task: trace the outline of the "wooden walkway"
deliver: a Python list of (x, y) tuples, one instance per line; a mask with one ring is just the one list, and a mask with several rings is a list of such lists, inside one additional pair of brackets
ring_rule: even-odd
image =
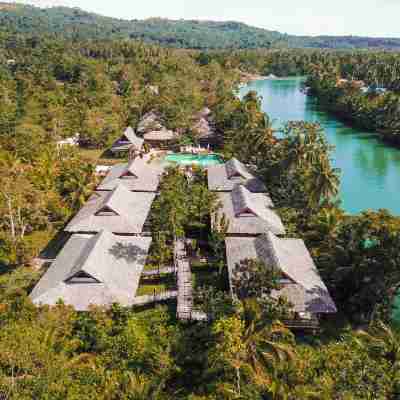
[(181, 239), (176, 241), (174, 245), (174, 261), (177, 272), (177, 285), (178, 289), (177, 306), (177, 318), (181, 320), (190, 320), (203, 321), (207, 320), (207, 316), (205, 313), (193, 310), (193, 296), (192, 277), (190, 265), (186, 252), (185, 245), (185, 241)]
[(135, 305), (140, 306), (154, 303), (161, 302), (176, 298), (178, 295), (178, 291), (174, 290), (175, 291), (167, 291), (163, 292), (153, 295), (148, 295), (138, 296), (134, 298), (132, 305)]

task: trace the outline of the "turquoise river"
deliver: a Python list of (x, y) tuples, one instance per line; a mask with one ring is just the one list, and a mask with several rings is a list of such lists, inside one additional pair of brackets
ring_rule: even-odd
[(279, 127), (289, 120), (304, 120), (312, 122), (319, 122), (324, 129), (328, 140), (335, 148), (332, 157), (333, 165), (341, 170), (341, 180), (340, 197), (343, 209), (350, 213), (356, 213), (368, 209), (377, 210), (383, 208), (390, 210), (393, 214), (400, 215), (400, 150), (389, 146), (381, 142), (373, 133), (369, 133), (347, 126), (330, 114), (318, 109), (315, 100), (301, 92), (302, 78), (288, 78), (288, 79), (266, 80), (253, 81), (241, 89), (240, 95), (244, 95), (251, 90), (255, 90), (262, 98), (263, 110), (268, 113), (275, 127)]

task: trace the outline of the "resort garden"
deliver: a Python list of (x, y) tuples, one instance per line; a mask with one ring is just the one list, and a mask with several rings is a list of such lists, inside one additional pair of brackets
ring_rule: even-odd
[[(183, 399), (194, 400), (235, 399), (397, 399), (400, 392), (398, 331), (391, 323), (392, 302), (399, 285), (400, 219), (382, 211), (351, 216), (344, 214), (336, 200), (340, 174), (330, 164), (330, 148), (319, 125), (301, 122), (288, 123), (283, 139), (278, 139), (254, 92), (240, 100), (232, 93), (241, 76), (227, 54), (210, 55), (210, 63), (199, 63), (197, 54), (128, 42), (61, 42), (47, 37), (35, 46), (21, 37), (14, 47), (6, 36), (8, 46), (1, 46), (1, 58), (18, 60), (17, 65), (0, 67), (0, 144), (0, 210), (1, 214), (0, 257), (0, 397), (7, 399)], [(207, 140), (219, 160), (207, 168), (170, 165), (153, 153), (156, 147), (178, 153), (181, 147), (207, 148)], [(57, 142), (73, 136), (79, 131), (81, 146), (57, 146)], [(104, 150), (128, 145), (124, 159), (108, 155)], [(305, 306), (323, 316), (318, 323), (300, 310)], [(99, 165), (111, 167), (102, 178), (95, 171)], [(201, 118), (208, 120), (213, 133), (203, 132)], [(134, 127), (134, 134), (124, 131), (127, 125)], [(276, 295), (285, 288), (287, 296)], [(207, 116), (198, 114), (208, 108)], [(297, 327), (289, 324), (297, 318)]]

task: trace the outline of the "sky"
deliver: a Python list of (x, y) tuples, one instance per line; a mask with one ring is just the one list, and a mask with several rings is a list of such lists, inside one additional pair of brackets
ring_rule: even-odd
[(175, 19), (194, 19), (223, 21), (228, 20), (240, 21), (255, 26), (291, 34), (304, 35), (353, 35), (379, 37), (400, 37), (400, 0), (277, 0), (27, 0), (16, 0), (16, 2), (44, 6), (62, 5), (72, 7), (76, 7), (108, 16), (126, 19), (142, 19), (152, 17), (161, 17)]

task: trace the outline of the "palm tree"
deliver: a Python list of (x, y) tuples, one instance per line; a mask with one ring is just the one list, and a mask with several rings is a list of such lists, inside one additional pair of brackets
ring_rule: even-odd
[(381, 321), (379, 321), (371, 327), (369, 332), (361, 330), (357, 333), (358, 339), (358, 343), (365, 349), (379, 354), (391, 364), (394, 374), (399, 374), (400, 370), (400, 334), (396, 329), (392, 328)]
[(270, 321), (265, 317), (259, 304), (255, 299), (248, 299), (243, 302), (243, 309), (242, 318), (244, 322), (243, 342), (244, 346), (244, 364), (249, 367), (254, 375), (255, 381), (261, 386), (275, 391), (280, 385), (277, 384), (274, 372), (274, 366), (281, 363), (293, 361), (295, 357), (295, 352), (290, 342), (293, 338), (292, 334), (284, 325), (279, 322)]
[(92, 192), (95, 186), (94, 171), (94, 167), (89, 164), (88, 165), (84, 165), (79, 169), (74, 170), (65, 177), (63, 189), (68, 193), (68, 198), (70, 203), (74, 210), (79, 209), (86, 201)]
[(322, 155), (318, 161), (311, 169), (307, 180), (309, 188), (309, 203), (311, 208), (320, 204), (321, 200), (330, 200), (338, 195), (340, 180), (338, 173), (339, 170), (331, 167), (328, 157), (326, 155)]

